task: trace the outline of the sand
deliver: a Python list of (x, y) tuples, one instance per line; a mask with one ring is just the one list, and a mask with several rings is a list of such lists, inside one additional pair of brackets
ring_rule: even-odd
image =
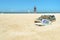
[(42, 15), (44, 14), (0, 14), (0, 40), (60, 40), (60, 17), (59, 19), (60, 15), (58, 14), (52, 14), (56, 16), (56, 22), (53, 23), (53, 24), (40, 27), (41, 26), (36, 26), (34, 22), (36, 19), (37, 18), (41, 16)]

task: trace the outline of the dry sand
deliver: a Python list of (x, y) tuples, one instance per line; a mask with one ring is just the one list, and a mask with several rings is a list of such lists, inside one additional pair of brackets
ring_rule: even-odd
[(37, 18), (41, 15), (43, 14), (0, 14), (0, 40), (60, 40), (60, 17), (59, 19), (60, 15), (58, 14), (54, 14), (56, 17), (56, 22), (53, 23), (53, 24), (45, 26), (40, 27), (35, 25), (34, 22), (36, 19)]

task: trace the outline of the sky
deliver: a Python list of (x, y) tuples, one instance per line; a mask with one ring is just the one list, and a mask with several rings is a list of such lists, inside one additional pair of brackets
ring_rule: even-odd
[(36, 6), (37, 10), (37, 12), (60, 12), (60, 0), (0, 0), (0, 11), (3, 12), (33, 12), (34, 6)]

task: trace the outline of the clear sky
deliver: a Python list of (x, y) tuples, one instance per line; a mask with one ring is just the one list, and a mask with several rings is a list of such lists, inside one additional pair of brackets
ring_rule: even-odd
[(37, 8), (37, 12), (60, 12), (60, 0), (0, 0), (0, 11), (14, 11), (15, 12), (20, 11), (24, 11), (22, 12), (27, 11), (31, 11), (32, 12), (35, 5)]

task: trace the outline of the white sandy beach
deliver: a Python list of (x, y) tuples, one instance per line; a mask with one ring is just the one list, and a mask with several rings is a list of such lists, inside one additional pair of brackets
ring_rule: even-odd
[(52, 14), (56, 16), (56, 22), (53, 23), (53, 24), (45, 26), (40, 27), (35, 25), (34, 22), (36, 19), (37, 18), (41, 16), (42, 15), (44, 14), (0, 14), (0, 40), (60, 40), (60, 14)]

